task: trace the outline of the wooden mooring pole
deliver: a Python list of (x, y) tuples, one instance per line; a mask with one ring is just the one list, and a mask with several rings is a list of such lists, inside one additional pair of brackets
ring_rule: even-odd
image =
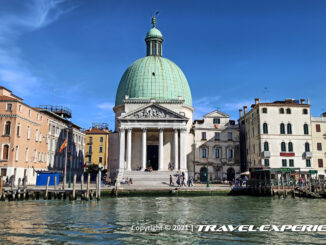
[(83, 191), (84, 179), (84, 174), (82, 174), (81, 177), (81, 191)]
[(1, 175), (0, 178), (0, 199), (2, 195), (3, 182), (3, 179)]
[(90, 183), (90, 174), (88, 173), (87, 179), (87, 183), (86, 196), (86, 200), (90, 199), (89, 198)]
[(98, 199), (99, 198), (98, 193), (98, 188), (99, 178), (99, 174), (97, 174), (96, 177), (96, 199)]
[(50, 176), (49, 175), (47, 179), (46, 190), (44, 199), (47, 200), (48, 198), (48, 189), (50, 180)]
[(76, 182), (77, 176), (78, 175), (74, 174), (73, 185), (73, 192), (72, 196), (73, 200), (76, 200), (76, 192), (75, 187), (76, 189)]
[(54, 188), (56, 191), (57, 183), (57, 176), (55, 174), (54, 179)]

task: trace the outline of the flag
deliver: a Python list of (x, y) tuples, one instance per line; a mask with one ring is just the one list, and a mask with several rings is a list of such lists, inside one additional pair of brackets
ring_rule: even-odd
[(214, 124), (214, 126), (217, 130), (219, 125), (218, 124)]
[(65, 140), (60, 147), (59, 152), (61, 153), (67, 146), (67, 140)]

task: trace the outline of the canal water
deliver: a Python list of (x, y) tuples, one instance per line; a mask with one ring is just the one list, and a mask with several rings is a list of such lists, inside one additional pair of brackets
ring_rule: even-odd
[[(44, 201), (0, 202), (0, 218), (1, 222), (0, 235), (0, 244), (7, 244), (13, 243), (20, 244), (94, 244), (98, 243), (105, 244), (214, 244), (280, 244), (284, 243), (291, 244), (326, 244), (326, 232), (316, 232), (312, 233), (306, 232), (255, 232), (251, 233), (231, 232), (198, 232), (196, 227), (193, 232), (190, 225), (210, 224), (217, 225), (285, 225), (289, 224), (298, 225), (306, 224), (311, 225), (326, 224), (326, 200), (320, 199), (294, 199), (290, 198), (282, 199), (266, 197), (226, 196), (209, 196), (205, 197), (140, 197), (118, 198), (107, 198), (100, 201), (91, 201), (87, 202), (79, 201)], [(183, 231), (170, 230), (141, 232), (132, 230), (139, 226), (163, 225), (167, 228), (183, 229)], [(182, 225), (177, 228), (173, 225)], [(188, 227), (181, 227), (188, 224)]]

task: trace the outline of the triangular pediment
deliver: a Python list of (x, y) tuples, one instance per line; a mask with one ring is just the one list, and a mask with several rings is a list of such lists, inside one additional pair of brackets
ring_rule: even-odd
[(218, 110), (215, 110), (215, 111), (208, 113), (204, 115), (204, 118), (221, 118), (230, 117), (229, 115)]
[(119, 117), (118, 119), (121, 120), (177, 120), (186, 121), (189, 119), (184, 116), (169, 109), (158, 104), (152, 103), (147, 105), (146, 105), (136, 109), (137, 110), (128, 113)]

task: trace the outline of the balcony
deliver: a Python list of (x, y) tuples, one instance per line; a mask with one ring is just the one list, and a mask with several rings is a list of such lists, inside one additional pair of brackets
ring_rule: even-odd
[(262, 157), (265, 158), (270, 158), (271, 156), (271, 155), (269, 151), (263, 151), (262, 153)]
[(303, 157), (306, 159), (311, 159), (312, 157), (312, 152), (304, 152)]
[(88, 151), (90, 152), (86, 152), (85, 156), (91, 156), (92, 155), (92, 151)]
[(85, 144), (89, 145), (92, 145), (93, 143), (93, 141), (90, 141)]

